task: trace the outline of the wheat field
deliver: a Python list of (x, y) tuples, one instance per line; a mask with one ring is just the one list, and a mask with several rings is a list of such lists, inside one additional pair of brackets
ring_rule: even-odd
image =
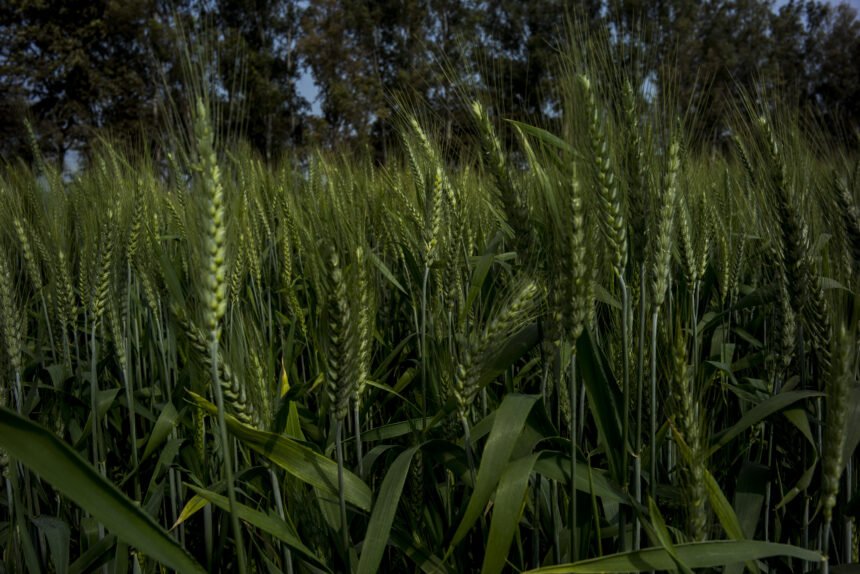
[(163, 155), (102, 145), (81, 172), (67, 178), (42, 157), (0, 168), (0, 572), (544, 572), (821, 572), (858, 561), (856, 448), (860, 438), (860, 389), (857, 384), (860, 161), (854, 153), (825, 144), (814, 122), (798, 111), (752, 96), (739, 100), (733, 126), (719, 144), (697, 137), (671, 97), (644, 98), (634, 74), (570, 56), (560, 64), (558, 123), (547, 127), (507, 121), (488, 102), (470, 101), (469, 153), (448, 149), (432, 117), (418, 112), (400, 114), (397, 150), (381, 165), (359, 153), (317, 152), (268, 164), (218, 131), (215, 111), (202, 94), (187, 111), (185, 135)]

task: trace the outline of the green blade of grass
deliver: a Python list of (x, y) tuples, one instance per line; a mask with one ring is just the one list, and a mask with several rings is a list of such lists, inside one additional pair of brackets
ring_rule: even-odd
[[(237, 503), (237, 512), (240, 518), (263, 531), (280, 540), (318, 568), (329, 571), (314, 553), (302, 543), (293, 527), (288, 523), (277, 517), (266, 514), (241, 503)], [(229, 511), (229, 502), (227, 498), (214, 492), (203, 489), (190, 484), (185, 485), (196, 493), (199, 497), (208, 501), (225, 511)]]
[(577, 368), (584, 382), (589, 399), (588, 405), (594, 417), (604, 450), (608, 458), (612, 477), (618, 483), (625, 482), (622, 474), (621, 453), (624, 448), (621, 429), (620, 407), (622, 401), (617, 383), (613, 380), (611, 372), (604, 356), (602, 357), (590, 331), (585, 331), (577, 342)]
[[(338, 496), (338, 468), (335, 462), (317, 453), (286, 436), (257, 430), (241, 423), (229, 414), (226, 418), (228, 430), (244, 445), (256, 451), (297, 478), (334, 496)], [(357, 476), (350, 471), (344, 470), (344, 493), (346, 501), (363, 510), (370, 511), (372, 495), (368, 486)], [(198, 404), (213, 416), (217, 411), (216, 406), (194, 393), (189, 393)]]
[[(791, 557), (812, 562), (819, 562), (823, 559), (819, 553), (790, 545), (757, 541), (712, 541), (707, 542), (674, 545), (675, 554), (690, 568), (712, 568), (735, 563), (772, 557)], [(574, 563), (531, 570), (527, 574), (605, 574), (669, 570), (677, 566), (667, 550), (663, 548), (649, 548), (638, 551), (620, 553)]]
[(172, 403), (167, 402), (161, 410), (148, 440), (143, 454), (141, 457), (141, 461), (146, 459), (167, 440), (168, 436), (179, 420), (180, 414)]
[(660, 544), (669, 556), (677, 569), (684, 574), (692, 574), (689, 568), (681, 557), (677, 553), (666, 523), (653, 498), (649, 496), (648, 503), (649, 515), (655, 536)]
[(710, 449), (709, 456), (713, 455), (716, 451), (756, 423), (798, 401), (803, 399), (822, 396), (822, 393), (814, 391), (789, 391), (772, 396), (760, 403), (745, 413), (738, 422), (718, 435)]
[(385, 548), (389, 541), (389, 537), (405, 481), (409, 474), (409, 470), (413, 457), (420, 447), (416, 446), (406, 450), (397, 457), (386, 474), (379, 491), (366, 531), (373, 534), (365, 539), (358, 566), (358, 574), (371, 574), (378, 571), (382, 560)]
[(39, 474), (65, 496), (90, 513), (121, 539), (133, 545), (152, 558), (180, 572), (204, 572), (203, 568), (158, 524), (138, 506), (103, 477), (70, 448), (45, 429), (5, 408), (0, 408), (0, 447), (4, 448), (15, 458)]
[(104, 538), (98, 541), (87, 549), (79, 558), (69, 565), (68, 574), (82, 574), (96, 571), (101, 566), (107, 562), (113, 554), (113, 550), (117, 542), (115, 535), (106, 535)]
[(476, 485), (462, 518), (449, 546), (449, 553), (464, 538), (484, 509), (499, 481), (503, 471), (507, 465), (517, 441), (523, 430), (529, 413), (540, 397), (527, 395), (511, 394), (505, 397), (497, 411), (492, 429), (486, 443), (478, 471)]
[(562, 150), (574, 154), (578, 153), (575, 148), (557, 136), (546, 130), (535, 126), (514, 120), (508, 119), (506, 121), (510, 123), (526, 133), (536, 138), (544, 143)]
[(496, 574), (503, 571), (510, 547), (517, 529), (522, 508), (522, 503), (529, 484), (529, 478), (540, 455), (536, 453), (516, 460), (509, 465), (500, 479), (495, 499), (489, 533), (481, 573), (486, 574)]
[[(603, 471), (592, 471), (592, 476), (589, 480), (589, 465), (577, 461), (577, 474), (575, 488), (582, 492), (592, 493), (608, 502), (623, 504), (628, 504), (629, 500), (618, 485), (614, 484)], [(569, 458), (552, 452), (544, 452), (535, 467), (536, 472), (552, 480), (570, 485), (570, 473)]]

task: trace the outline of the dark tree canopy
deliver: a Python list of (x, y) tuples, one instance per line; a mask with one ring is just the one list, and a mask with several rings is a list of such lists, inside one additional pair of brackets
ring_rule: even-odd
[(108, 128), (117, 135), (139, 132), (142, 126), (151, 125), (153, 113), (152, 101), (158, 85), (157, 68), (148, 47), (156, 28), (152, 19), (155, 12), (155, 0), (98, 1), (84, 0), (47, 0), (41, 1), (9, 0), (0, 11), (0, 43), (3, 47), (0, 68), (4, 105), (25, 106), (45, 149), (62, 158), (68, 150), (86, 145), (96, 128)]
[[(695, 130), (707, 138), (719, 137), (726, 127), (734, 95), (758, 85), (815, 111), (833, 131), (849, 132), (860, 123), (860, 23), (853, 8), (815, 0), (791, 0), (778, 6), (771, 0), (622, 0), (609, 3), (593, 0), (573, 4), (557, 0), (325, 0), (304, 3), (297, 0), (96, 0), (7, 0), (0, 8), (0, 151), (5, 157), (25, 153), (30, 141), (23, 120), (29, 117), (43, 152), (59, 160), (70, 150), (85, 151), (99, 130), (107, 130), (113, 137), (152, 142), (167, 95), (182, 97), (183, 82), (175, 22), (181, 21), (189, 38), (212, 37), (214, 95), (230, 106), (229, 131), (242, 134), (263, 157), (272, 158), (293, 147), (310, 144), (367, 147), (384, 156), (398, 102), (419, 100), (455, 140), (467, 114), (460, 94), (485, 95), (504, 116), (548, 121), (557, 111), (552, 100), (556, 54), (566, 39), (564, 25), (570, 16), (590, 31), (605, 30), (621, 48), (617, 56), (635, 62), (641, 78), (672, 79), (683, 107), (695, 118)], [(312, 76), (318, 87), (321, 117), (314, 117), (299, 88), (303, 76)]]
[(255, 0), (219, 0), (215, 5), (213, 19), (218, 31), (220, 71), (229, 99), (241, 99), (242, 113), (235, 119), (242, 124), (236, 128), (243, 132), (253, 146), (264, 153), (267, 158), (279, 154), (288, 146), (301, 141), (302, 135), (301, 115), (308, 105), (297, 93), (297, 83), (300, 73), (297, 45), (299, 37), (299, 9), (295, 1)]

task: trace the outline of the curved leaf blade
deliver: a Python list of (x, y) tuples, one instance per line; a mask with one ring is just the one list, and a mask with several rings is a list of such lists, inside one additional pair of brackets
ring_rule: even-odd
[(773, 396), (760, 403), (746, 412), (736, 424), (721, 433), (710, 449), (709, 456), (713, 454), (723, 446), (752, 426), (774, 413), (778, 412), (797, 401), (808, 398), (822, 396), (822, 393), (814, 391), (788, 391)]
[(483, 510), (495, 489), (504, 470), (507, 466), (518, 438), (522, 432), (529, 413), (540, 397), (528, 395), (510, 394), (504, 398), (496, 413), (493, 426), (485, 446), (478, 471), (475, 489), (449, 547), (448, 553), (464, 538)]
[[(790, 545), (757, 541), (715, 541), (674, 545), (675, 554), (690, 568), (711, 568), (735, 563), (774, 557), (791, 557), (812, 562), (822, 562), (822, 557), (819, 553)], [(669, 553), (663, 548), (650, 548), (637, 551), (615, 554), (570, 564), (547, 567), (529, 571), (527, 574), (584, 574), (642, 572), (654, 570), (660, 571), (674, 569), (676, 565)]]
[[(336, 463), (288, 437), (258, 430), (243, 424), (228, 414), (226, 420), (229, 431), (246, 446), (256, 451), (298, 479), (335, 496), (338, 496), (338, 469)], [(372, 496), (370, 488), (357, 476), (348, 470), (344, 470), (344, 494), (346, 501), (365, 511), (370, 511)], [(199, 405), (213, 415), (217, 415), (217, 407), (197, 394), (189, 393)]]
[(0, 445), (8, 451), (10, 455), (39, 474), (65, 496), (89, 512), (119, 538), (134, 546), (161, 563), (180, 572), (201, 573), (206, 572), (169, 534), (136, 504), (128, 498), (69, 447), (44, 428), (0, 406)]
[(501, 477), (495, 499), (487, 544), (481, 574), (498, 574), (503, 570), (518, 524), (523, 502), (529, 482), (529, 478), (540, 455), (536, 453), (512, 462)]
[(358, 574), (372, 574), (378, 571), (389, 539), (396, 512), (413, 457), (420, 447), (416, 446), (406, 450), (398, 456), (386, 474), (379, 491), (367, 529), (372, 535), (367, 536), (359, 559)]
[[(310, 549), (302, 543), (293, 527), (288, 523), (278, 518), (264, 513), (241, 503), (236, 503), (236, 511), (239, 518), (280, 540), (317, 567), (327, 571), (329, 570)], [(197, 494), (194, 498), (200, 497), (227, 512), (230, 510), (229, 500), (220, 494), (200, 488), (190, 484), (185, 485)]]
[(620, 391), (607, 362), (601, 354), (591, 332), (586, 330), (577, 341), (577, 369), (581, 374), (589, 398), (588, 405), (596, 423), (603, 447), (608, 459), (612, 478), (619, 483), (623, 482), (621, 454), (626, 447), (623, 443), (621, 419), (621, 406), (623, 402)]

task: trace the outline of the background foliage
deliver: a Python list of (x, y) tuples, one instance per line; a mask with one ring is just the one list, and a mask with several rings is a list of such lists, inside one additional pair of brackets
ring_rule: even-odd
[[(556, 116), (560, 102), (552, 86), (557, 79), (551, 63), (561, 45), (564, 17), (573, 15), (591, 29), (608, 31), (640, 78), (657, 85), (671, 77), (678, 79), (678, 105), (695, 108), (702, 137), (721, 139), (732, 115), (728, 103), (741, 92), (761, 83), (826, 117), (825, 133), (840, 139), (860, 121), (860, 75), (855, 64), (860, 53), (860, 23), (851, 7), (822, 1), (716, 0), (585, 2), (569, 3), (558, 0), (389, 0), (382, 2), (339, 0), (300, 2), (296, 0), (151, 0), (83, 2), (12, 0), (0, 6), (0, 110), (0, 152), (5, 158), (30, 153), (24, 118), (30, 117), (40, 148), (49, 159), (63, 158), (70, 149), (89, 155), (97, 132), (104, 129), (135, 144), (159, 142), (158, 114), (183, 88), (180, 71), (183, 46), (205, 43), (215, 54), (208, 74), (220, 84), (216, 98), (235, 108), (236, 128), (267, 159), (277, 158), (284, 150), (319, 144), (373, 149), (377, 160), (387, 156), (388, 147), (397, 142), (394, 95), (417, 98), (447, 126), (441, 135), (449, 146), (461, 146), (464, 134), (457, 129), (469, 113), (456, 94), (464, 89), (486, 91), (508, 117), (543, 122)], [(317, 102), (308, 102), (298, 86), (313, 79), (319, 91)], [(309, 113), (313, 103), (319, 104), (320, 116)]]

